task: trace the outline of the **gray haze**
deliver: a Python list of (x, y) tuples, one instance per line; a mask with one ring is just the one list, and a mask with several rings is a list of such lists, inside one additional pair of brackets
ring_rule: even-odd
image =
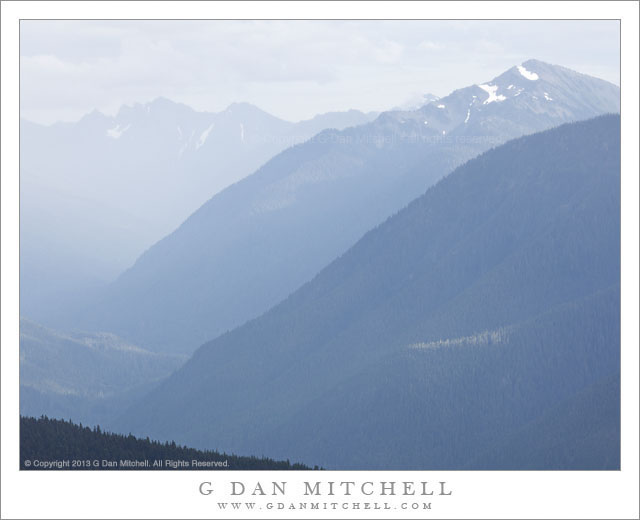
[(619, 21), (200, 21), (44, 21), (30, 20), (21, 22), (21, 117), (40, 123), (75, 120), (95, 108), (113, 116), (122, 104), (144, 103), (163, 96), (201, 110), (218, 112), (237, 101), (249, 102), (281, 118), (296, 121), (329, 111), (353, 109), (382, 111), (409, 101), (428, 91), (442, 97), (457, 87), (490, 79), (515, 64), (533, 58), (558, 64), (619, 84)]
[(112, 118), (95, 110), (75, 123), (60, 123), (44, 126), (23, 120), (20, 128), (21, 186), (21, 310), (29, 316), (38, 318), (42, 309), (49, 314), (66, 297), (111, 279), (131, 265), (144, 250), (179, 226), (188, 216), (218, 191), (252, 173), (271, 157), (290, 146), (308, 139), (325, 128), (343, 128), (368, 122), (377, 114), (354, 111), (326, 113), (302, 122), (292, 123), (278, 119), (250, 104), (233, 104), (220, 113), (197, 112), (185, 105), (160, 97), (152, 102), (123, 108)]

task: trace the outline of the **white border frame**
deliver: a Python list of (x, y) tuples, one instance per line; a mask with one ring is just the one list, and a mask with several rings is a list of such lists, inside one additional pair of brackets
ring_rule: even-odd
[[(219, 511), (216, 502), (228, 499), (224, 495), (233, 479), (248, 483), (286, 480), (291, 491), (299, 489), (304, 480), (341, 481), (447, 481), (453, 496), (432, 498), (432, 511), (415, 513), (398, 509), (387, 511), (309, 511), (257, 510), (252, 516), (266, 518), (334, 517), (365, 518), (419, 517), (450, 518), (638, 518), (638, 235), (638, 2), (194, 2), (2, 2), (1, 50), (2, 54), (1, 127), (2, 304), (1, 353), (2, 365), (1, 518), (186, 518), (247, 517), (248, 511)], [(573, 19), (621, 19), (622, 167), (622, 470), (609, 472), (343, 472), (169, 472), (18, 472), (18, 313), (19, 220), (18, 155), (19, 87), (18, 27), (20, 18), (385, 18), (458, 18), (462, 12), (467, 19)], [(198, 494), (198, 486), (203, 480), (211, 481), (216, 492), (208, 497)], [(383, 503), (386, 497), (355, 498), (355, 500)], [(298, 500), (291, 492), (284, 501)], [(406, 501), (398, 497), (390, 505)], [(349, 498), (335, 497), (334, 501), (340, 502)]]

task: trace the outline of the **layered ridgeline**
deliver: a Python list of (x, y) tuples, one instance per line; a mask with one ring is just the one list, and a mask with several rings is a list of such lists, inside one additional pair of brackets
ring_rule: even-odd
[(182, 356), (149, 352), (108, 333), (97, 333), (63, 332), (46, 328), (22, 317), (20, 321), (20, 411), (22, 415), (61, 417), (88, 424), (108, 424), (110, 418), (132, 404), (136, 398), (148, 391), (156, 384), (177, 369), (186, 359)]
[(528, 61), (522, 66), (512, 68), (489, 83), (463, 88), (416, 111), (386, 112), (372, 123), (340, 131), (324, 131), (309, 141), (281, 153), (249, 177), (213, 197), (175, 231), (148, 250), (97, 299), (85, 308), (77, 325), (92, 330), (110, 330), (150, 349), (172, 352), (191, 352), (199, 345), (261, 313), (289, 295), (357, 241), (366, 232), (396, 212), (456, 166), (504, 140), (570, 121), (619, 110), (619, 88), (607, 82), (536, 61)]
[(48, 127), (21, 120), (21, 313), (35, 319), (57, 323), (53, 317), (63, 298), (73, 296), (75, 291), (93, 287), (113, 279), (153, 243), (172, 231), (216, 192), (252, 173), (275, 154), (328, 128), (340, 129), (370, 121), (375, 115), (356, 111), (329, 113), (296, 124), (281, 120), (249, 104), (233, 104), (221, 113), (198, 112), (184, 105), (161, 98), (149, 103), (122, 107), (113, 118), (95, 110), (75, 123), (57, 123)]
[(313, 469), (300, 464), (255, 457), (245, 457), (210, 451), (201, 451), (177, 445), (173, 442), (161, 443), (144, 439), (104, 432), (98, 427), (91, 428), (69, 422), (42, 417), (38, 419), (31, 417), (20, 417), (20, 469), (25, 470), (207, 470), (306, 470)]
[(487, 152), (455, 170), (403, 210), (369, 233), (299, 290), (260, 317), (200, 347), (191, 360), (119, 420), (120, 430), (207, 447), (317, 463), (329, 469), (459, 469), (466, 468), (611, 469), (619, 467), (620, 267), (620, 117), (609, 115), (524, 137)]

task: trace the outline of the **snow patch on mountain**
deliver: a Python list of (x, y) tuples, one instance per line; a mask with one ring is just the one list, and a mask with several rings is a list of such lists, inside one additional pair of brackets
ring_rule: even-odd
[(528, 70), (523, 66), (518, 64), (517, 68), (521, 75), (525, 78), (529, 80), (534, 81), (539, 79), (539, 76), (534, 72), (532, 72)]
[(214, 126), (213, 122), (200, 136), (198, 141), (195, 146), (196, 150), (200, 148), (206, 141), (208, 137)]
[(488, 104), (494, 102), (504, 101), (507, 98), (503, 95), (498, 95), (497, 92), (498, 86), (496, 85), (483, 84), (478, 86), (486, 92), (490, 96), (482, 104)]
[(121, 135), (129, 129), (131, 125), (127, 124), (126, 126), (121, 128), (122, 127), (118, 124), (117, 126), (113, 128), (106, 131), (106, 135), (114, 139), (117, 139), (121, 137)]

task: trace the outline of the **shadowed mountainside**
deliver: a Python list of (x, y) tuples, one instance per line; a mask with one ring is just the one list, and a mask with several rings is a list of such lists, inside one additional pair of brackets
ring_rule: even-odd
[[(614, 390), (620, 366), (620, 116), (605, 116), (513, 140), (466, 163), (374, 230), (287, 299), (258, 318), (202, 346), (182, 368), (119, 419), (117, 428), (205, 447), (214, 443), (229, 450), (311, 461), (335, 469), (477, 469), (536, 468), (555, 459), (554, 467), (565, 469), (616, 469), (619, 465), (619, 394)], [(513, 460), (496, 455), (502, 447), (518, 454)], [(556, 457), (569, 444), (575, 449), (568, 457)], [(590, 398), (600, 385), (604, 389), (597, 400)]]

